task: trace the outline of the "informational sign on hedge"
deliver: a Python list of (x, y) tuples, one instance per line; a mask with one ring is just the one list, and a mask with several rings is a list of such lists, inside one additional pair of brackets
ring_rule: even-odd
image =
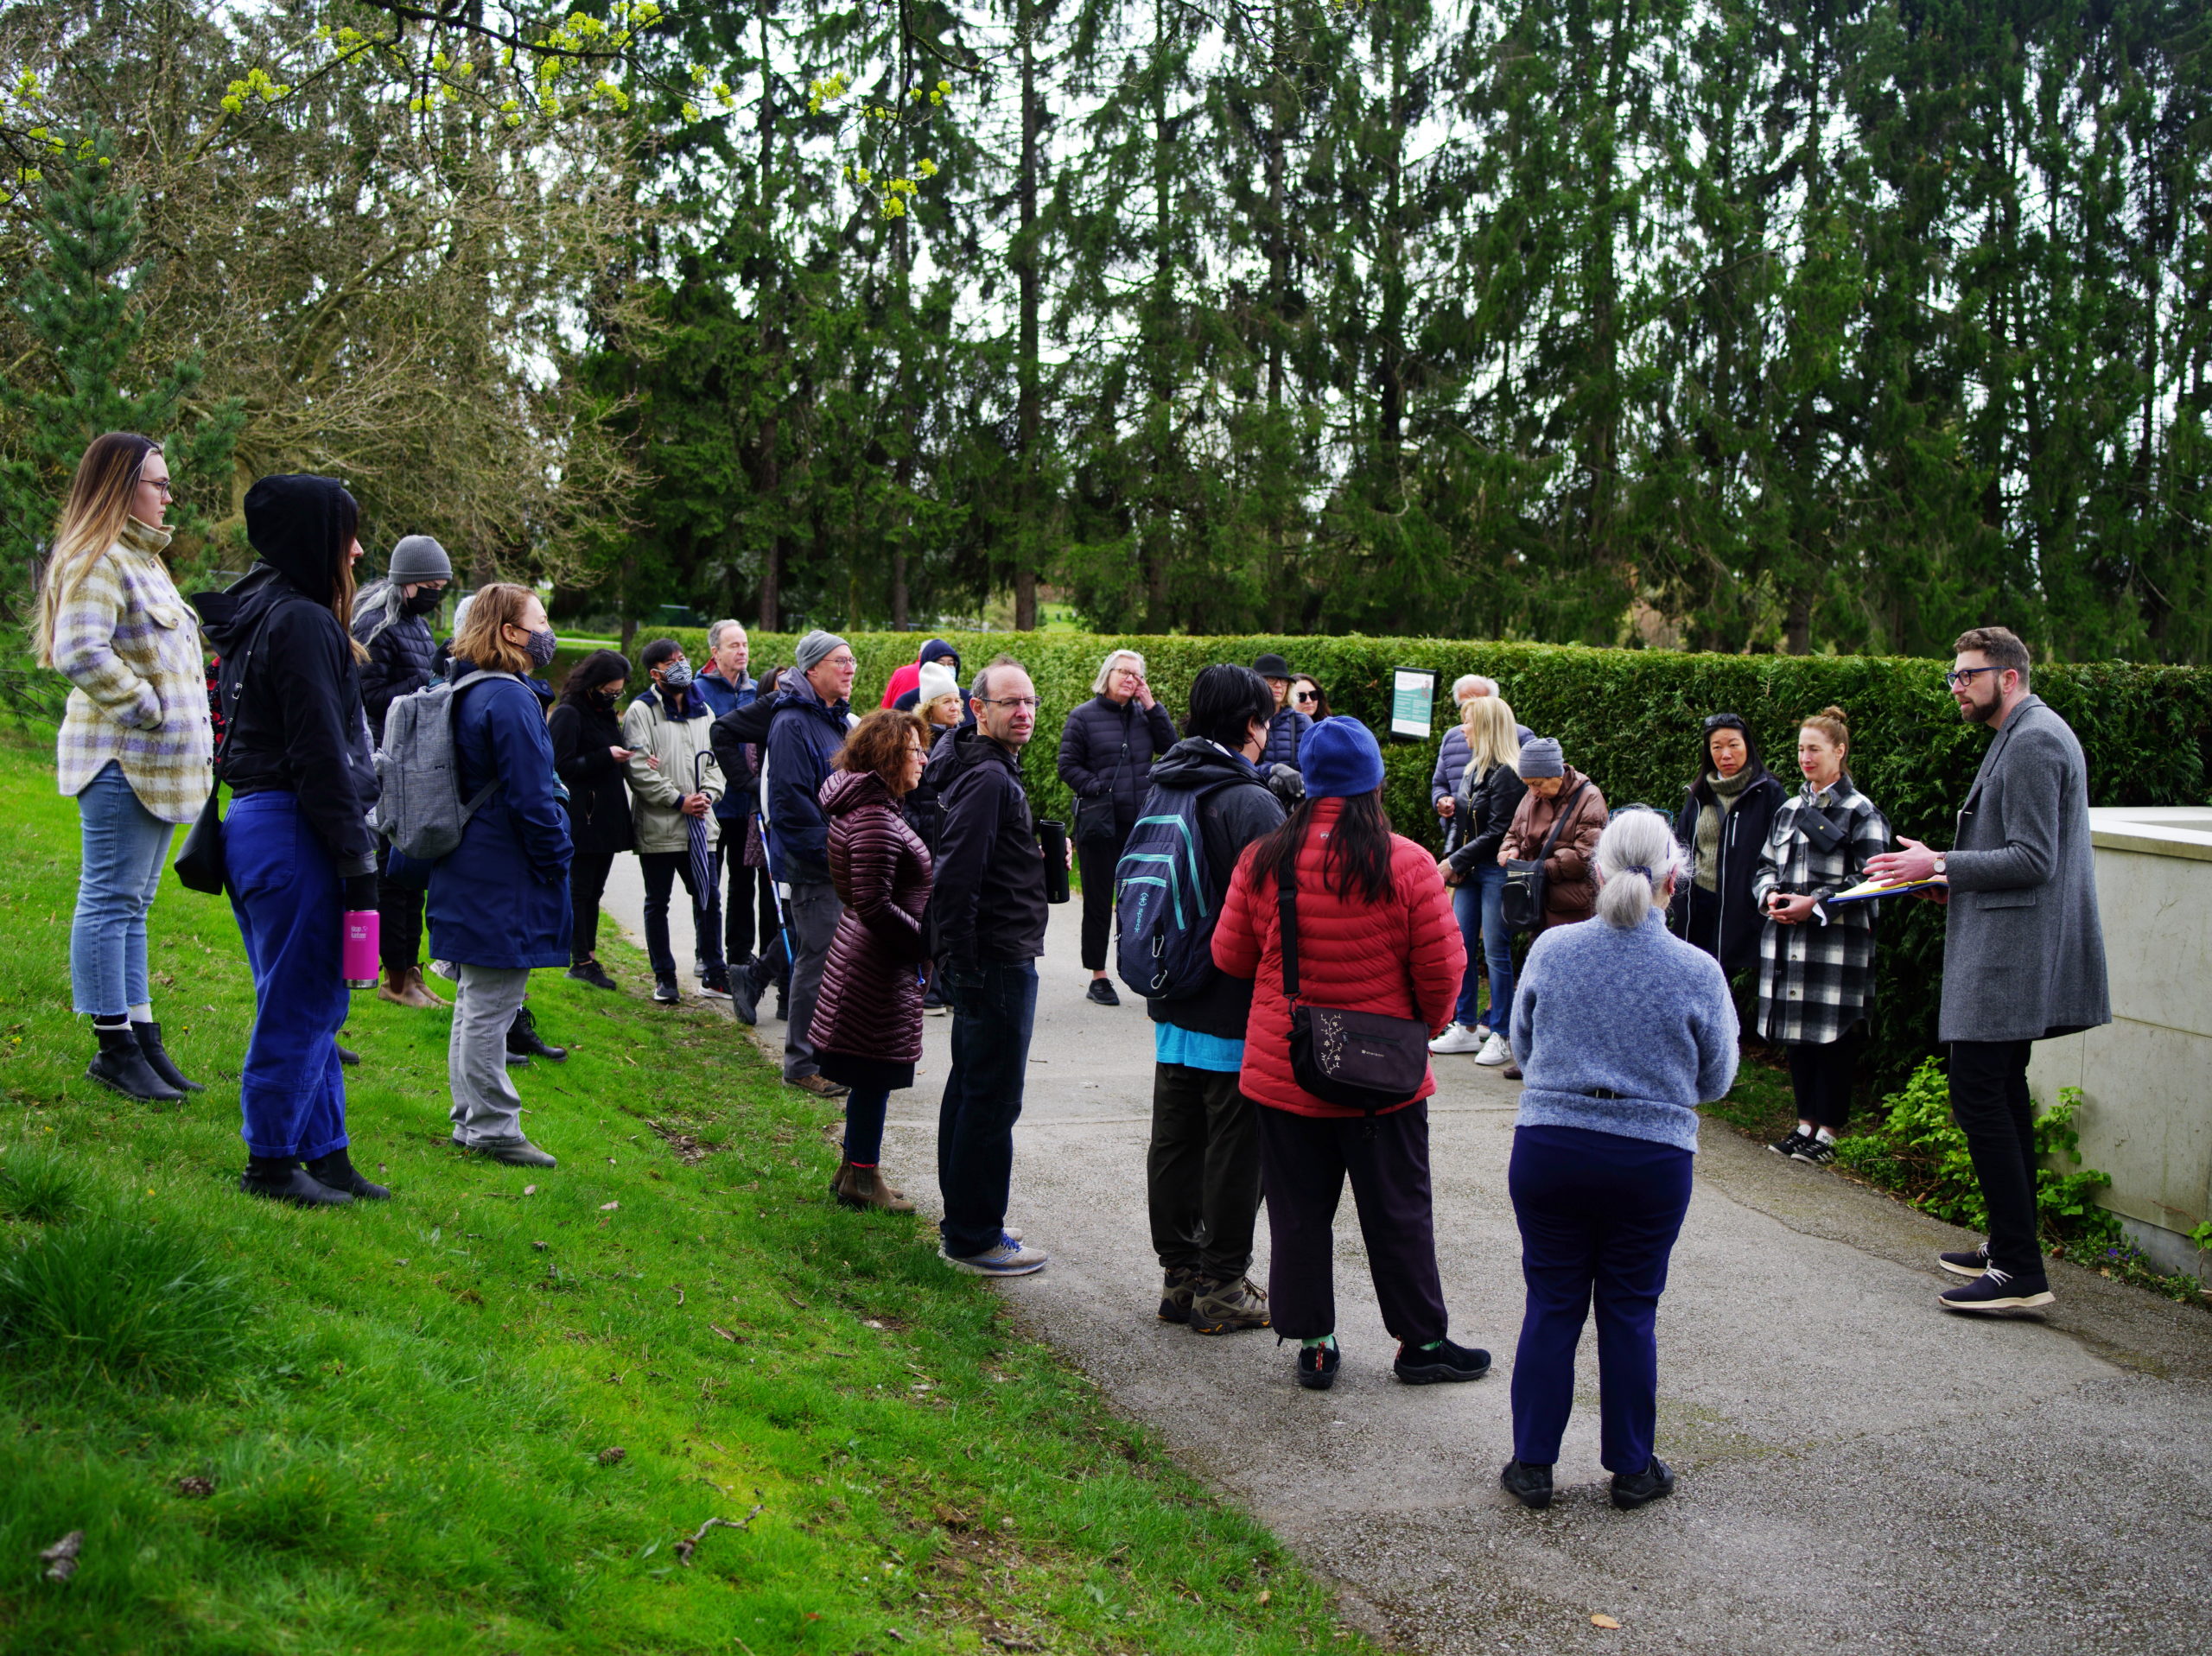
[(1426, 740), (1431, 736), (1437, 673), (1430, 669), (1400, 667), (1393, 669), (1389, 729), (1393, 735)]

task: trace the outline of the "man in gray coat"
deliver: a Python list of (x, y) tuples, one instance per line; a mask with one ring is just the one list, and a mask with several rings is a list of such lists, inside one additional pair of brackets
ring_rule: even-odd
[(1984, 626), (1961, 635), (1948, 682), (1963, 718), (1996, 732), (1959, 815), (1954, 850), (1943, 854), (1901, 837), (1902, 851), (1869, 860), (1868, 878), (1891, 883), (1938, 878), (1947, 881), (1946, 957), (1937, 1034), (1949, 1047), (1949, 1088), (1955, 1120), (1966, 1137), (1988, 1213), (1988, 1241), (1978, 1249), (1942, 1254), (1945, 1269), (1974, 1279), (1940, 1296), (1946, 1309), (2006, 1316), (2052, 1303), (2037, 1234), (2032, 1108), (2026, 1077), (2031, 1044), (2110, 1021), (2106, 964), (2094, 886), (2084, 752), (2067, 723), (2029, 689), (2031, 660), (2024, 643), (2006, 628)]

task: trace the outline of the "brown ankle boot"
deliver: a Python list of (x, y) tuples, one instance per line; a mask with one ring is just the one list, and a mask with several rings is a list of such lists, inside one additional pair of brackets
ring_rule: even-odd
[(907, 1215), (915, 1211), (913, 1204), (884, 1182), (878, 1167), (860, 1167), (848, 1162), (842, 1164), (831, 1191), (841, 1204), (857, 1210), (874, 1209)]
[(403, 980), (401, 999), (403, 1004), (419, 1009), (447, 1009), (448, 1003), (428, 988), (422, 967), (417, 965), (407, 969)]

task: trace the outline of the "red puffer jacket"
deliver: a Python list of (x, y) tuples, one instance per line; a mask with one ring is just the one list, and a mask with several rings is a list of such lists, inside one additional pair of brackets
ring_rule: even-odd
[(828, 822), (828, 861), (834, 886), (845, 905), (825, 961), (822, 987), (809, 1028), (810, 1044), (819, 1050), (907, 1063), (919, 1060), (922, 1050), (921, 993), (915, 967), (925, 957), (921, 921), (931, 885), (931, 857), (924, 844), (902, 819), (887, 787), (874, 773), (834, 771), (818, 796)]
[[(1393, 894), (1378, 905), (1325, 890), (1322, 867), (1327, 834), (1341, 809), (1339, 801), (1319, 801), (1298, 863), (1299, 968), (1301, 999), (1306, 1003), (1422, 1019), (1434, 1033), (1450, 1022), (1465, 962), (1465, 949), (1433, 856), (1412, 841), (1391, 836)], [(1357, 1117), (1363, 1112), (1319, 1101), (1296, 1085), (1290, 1063), (1290, 1010), (1283, 996), (1279, 902), (1273, 874), (1255, 876), (1249, 850), (1238, 864), (1212, 938), (1213, 961), (1227, 974), (1255, 980), (1241, 1077), (1242, 1092), (1261, 1104), (1312, 1117)], [(1432, 1072), (1407, 1104), (1427, 1097), (1436, 1089)]]

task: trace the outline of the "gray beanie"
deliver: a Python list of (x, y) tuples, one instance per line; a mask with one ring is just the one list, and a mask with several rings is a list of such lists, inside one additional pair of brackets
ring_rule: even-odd
[(1564, 773), (1563, 751), (1560, 742), (1555, 739), (1535, 737), (1521, 746), (1516, 769), (1520, 777), (1528, 780), (1562, 777)]
[(816, 629), (806, 633), (798, 643), (795, 654), (796, 665), (802, 673), (808, 672), (825, 660), (838, 649), (848, 646), (845, 638)]
[(391, 551), (388, 576), (393, 585), (397, 586), (454, 578), (448, 555), (436, 540), (426, 535), (410, 535), (399, 540)]

